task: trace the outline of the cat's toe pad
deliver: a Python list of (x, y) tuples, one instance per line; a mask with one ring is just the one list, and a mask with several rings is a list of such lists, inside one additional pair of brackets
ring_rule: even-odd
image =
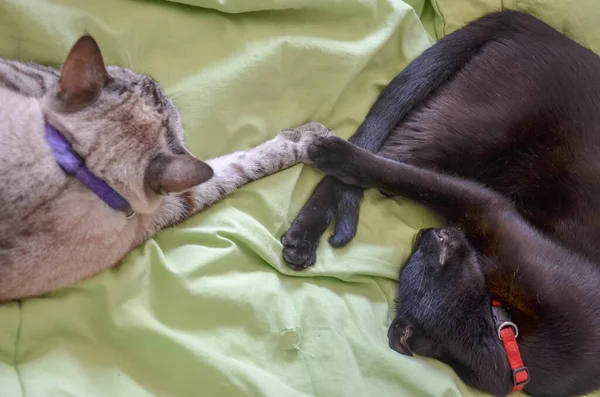
[(298, 127), (282, 130), (279, 134), (279, 136), (288, 142), (292, 142), (297, 147), (299, 159), (302, 161), (308, 161), (307, 153), (307, 149), (319, 138), (335, 136), (335, 134), (324, 125), (318, 122), (309, 122)]
[(316, 247), (309, 242), (294, 237), (293, 232), (289, 232), (280, 239), (283, 245), (283, 257), (286, 263), (292, 270), (299, 271), (313, 265), (316, 261)]

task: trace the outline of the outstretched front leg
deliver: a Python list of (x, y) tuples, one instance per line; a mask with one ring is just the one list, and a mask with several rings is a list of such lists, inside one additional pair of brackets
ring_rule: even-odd
[(464, 226), (480, 227), (485, 218), (501, 216), (508, 210), (513, 213), (512, 205), (508, 199), (476, 182), (441, 174), (434, 171), (420, 168), (379, 157), (346, 141), (336, 137), (317, 138), (308, 151), (309, 161), (327, 174), (335, 177), (345, 183), (366, 188), (376, 188), (394, 194), (401, 195), (426, 205), (453, 223), (460, 223)]
[(148, 232), (153, 233), (163, 228), (177, 224), (223, 199), (242, 186), (290, 167), (298, 163), (308, 161), (307, 150), (317, 138), (334, 135), (322, 123), (310, 122), (295, 128), (283, 130), (274, 138), (251, 149), (232, 153), (207, 161), (214, 173), (212, 178), (188, 191), (180, 194), (166, 197), (164, 202), (157, 214), (153, 215), (147, 228)]

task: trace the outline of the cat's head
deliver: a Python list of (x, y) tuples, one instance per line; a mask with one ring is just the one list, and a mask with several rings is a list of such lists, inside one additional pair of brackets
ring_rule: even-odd
[(72, 144), (73, 148), (84, 160), (87, 167), (129, 201), (134, 211), (141, 213), (151, 213), (156, 210), (165, 194), (183, 192), (211, 178), (213, 173), (210, 166), (191, 155), (184, 145), (181, 119), (177, 108), (153, 79), (116, 66), (105, 66), (99, 47), (91, 36), (83, 36), (74, 44), (61, 68), (60, 77), (55, 86), (43, 98), (44, 113), (48, 121), (61, 131)]
[(438, 359), (461, 347), (449, 344), (456, 344), (457, 340), (454, 336), (459, 334), (465, 338), (458, 338), (468, 343), (469, 333), (461, 328), (466, 324), (465, 316), (469, 319), (480, 318), (483, 325), (489, 324), (492, 328), (490, 301), (478, 253), (471, 246), (463, 232), (454, 228), (422, 229), (417, 235), (413, 252), (401, 270), (396, 301), (397, 313), (388, 333), (390, 347), (402, 354), (409, 355), (413, 353)]
[(437, 359), (451, 366), (466, 384), (493, 395), (504, 396), (510, 391), (511, 373), (502, 343), (497, 335), (492, 316), (491, 303), (482, 266), (487, 259), (481, 256), (470, 244), (463, 232), (455, 228), (423, 229), (417, 236), (414, 251), (400, 273), (396, 316), (389, 329), (388, 334), (390, 347), (403, 355), (417, 354)]

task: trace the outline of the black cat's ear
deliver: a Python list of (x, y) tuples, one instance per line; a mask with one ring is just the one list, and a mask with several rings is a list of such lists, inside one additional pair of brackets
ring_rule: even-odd
[(392, 323), (389, 328), (388, 333), (389, 346), (395, 351), (403, 355), (410, 356), (414, 356), (410, 348), (409, 343), (410, 338), (413, 336), (413, 329), (404, 319), (400, 317), (396, 317)]
[(210, 179), (213, 175), (213, 170), (209, 165), (189, 154), (176, 155), (170, 154), (159, 154), (150, 162), (145, 174), (145, 181), (148, 188), (160, 194), (179, 193), (190, 189)]
[(104, 86), (110, 78), (105, 66), (99, 47), (95, 40), (91, 36), (87, 35), (80, 38), (73, 46), (69, 52), (61, 68), (60, 77), (56, 89), (56, 95), (58, 99), (66, 105), (66, 108), (73, 111), (78, 110), (88, 105), (95, 100)]

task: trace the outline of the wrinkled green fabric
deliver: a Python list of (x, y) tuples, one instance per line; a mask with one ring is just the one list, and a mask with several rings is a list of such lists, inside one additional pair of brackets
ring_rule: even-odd
[[(322, 175), (310, 167), (300, 165), (242, 188), (230, 198), (176, 228), (166, 230), (131, 253), (120, 265), (95, 277), (46, 297), (0, 306), (0, 397), (79, 396), (182, 396), (325, 396), (475, 396), (449, 368), (433, 360), (403, 357), (388, 349), (386, 336), (399, 266), (408, 256), (416, 229), (435, 224), (435, 218), (416, 204), (402, 199), (390, 200), (371, 190), (365, 197), (357, 238), (346, 248), (334, 251), (323, 239), (317, 265), (303, 272), (293, 272), (282, 263), (280, 238)], [(156, 77), (182, 110), (187, 141), (194, 154), (206, 158), (257, 145), (283, 129), (310, 120), (322, 121), (346, 139), (354, 132), (383, 86), (436, 39), (482, 13), (502, 6), (500, 1), (409, 0), (183, 0), (179, 2), (156, 0), (49, 1), (1, 0), (0, 5), (0, 56), (59, 65), (72, 43), (85, 31), (97, 38), (106, 60)], [(573, 26), (572, 32), (600, 46), (600, 39), (588, 13), (572, 10), (594, 7), (594, 0), (571, 2), (560, 0), (517, 2), (562, 26)], [(576, 25), (566, 23), (575, 14)]]

